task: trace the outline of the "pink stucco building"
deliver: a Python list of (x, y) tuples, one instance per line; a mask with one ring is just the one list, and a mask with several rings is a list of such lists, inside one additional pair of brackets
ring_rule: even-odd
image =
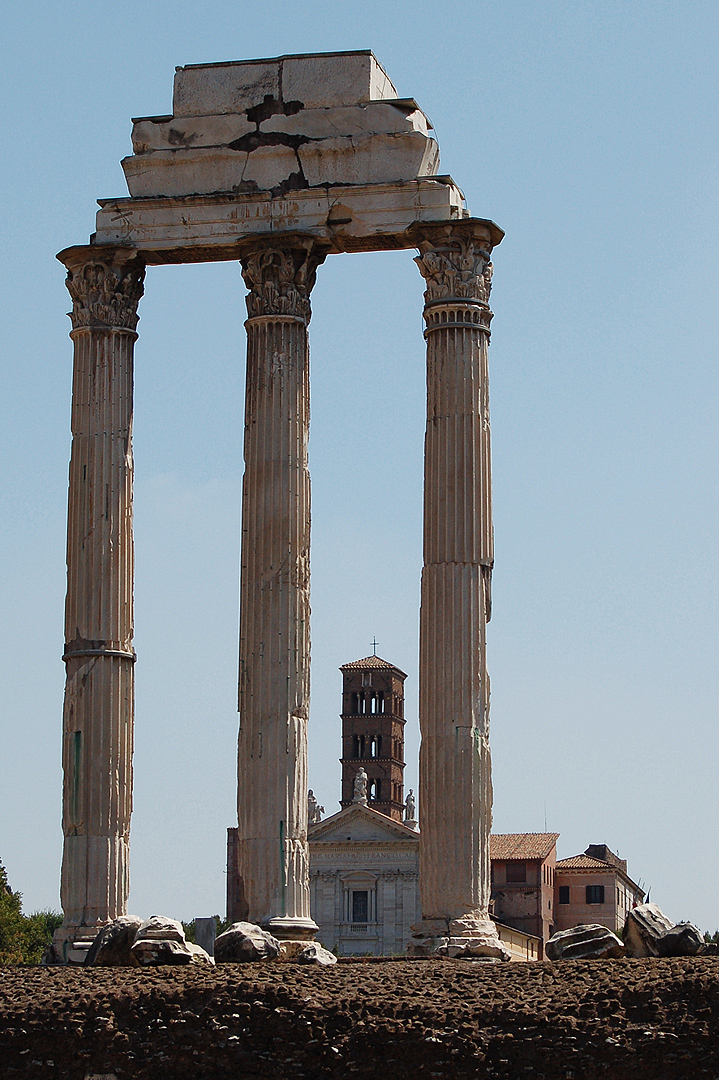
[(523, 833), (519, 834), (492, 834), (490, 841), (491, 869), (492, 875), (491, 912), (499, 922), (541, 939), (545, 943), (555, 930), (554, 909), (554, 897), (557, 833)]
[(589, 846), (584, 853), (556, 862), (554, 910), (556, 930), (565, 930), (580, 924), (594, 923), (606, 926), (614, 932), (620, 934), (629, 911), (644, 900), (644, 891), (628, 876), (626, 860), (621, 859), (604, 844)]

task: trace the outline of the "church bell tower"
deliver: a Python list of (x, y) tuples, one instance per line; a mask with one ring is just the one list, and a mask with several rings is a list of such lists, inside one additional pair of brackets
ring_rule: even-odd
[(360, 768), (364, 768), (368, 779), (367, 788), (368, 806), (397, 821), (402, 821), (404, 806), (403, 775), (405, 766), (404, 753), (404, 685), (407, 675), (398, 668), (377, 656), (373, 655), (344, 665), (340, 669), (343, 675), (342, 722), (342, 788), (341, 807), (352, 806), (355, 778)]

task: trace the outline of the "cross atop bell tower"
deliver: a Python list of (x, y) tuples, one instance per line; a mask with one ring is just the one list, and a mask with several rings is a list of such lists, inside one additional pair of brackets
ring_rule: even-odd
[(349, 806), (353, 803), (354, 781), (360, 767), (364, 768), (368, 779), (367, 788), (368, 806), (398, 821), (402, 821), (404, 805), (403, 780), (404, 762), (404, 683), (407, 674), (375, 654), (368, 657), (343, 665), (340, 669), (343, 675), (342, 724), (342, 808)]

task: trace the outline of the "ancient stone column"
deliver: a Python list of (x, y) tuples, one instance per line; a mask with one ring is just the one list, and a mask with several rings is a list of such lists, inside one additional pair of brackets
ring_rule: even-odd
[(72, 408), (72, 447), (69, 478), (65, 644), (66, 680), (63, 745), (63, 854), (61, 892), (64, 921), (55, 941), (61, 958), (68, 959), (74, 940), (91, 938), (98, 928), (125, 913), (129, 887), (128, 861), (132, 787), (133, 718), (134, 701), (132, 481), (133, 354), (138, 303), (143, 291), (144, 266), (131, 251), (74, 247), (60, 254), (68, 270), (67, 285), (73, 301), (71, 338), (74, 344)]
[(247, 357), (240, 604), (238, 791), (238, 831), (237, 850), (241, 917), (269, 928), (278, 937), (293, 939), (313, 937), (318, 927), (310, 917), (307, 833), (307, 734), (310, 664), (310, 482), (307, 457), (309, 426), (309, 299), (317, 268), (325, 256), (299, 239), (294, 244), (254, 247), (242, 258), (242, 275), (248, 288)]
[(412, 952), (427, 953), (438, 947), (453, 954), (502, 950), (488, 916), (490, 893), (489, 840), (492, 816), (491, 762), (489, 744), (489, 681), (486, 668), (485, 631), (489, 616), (493, 545), (487, 352), (491, 314), (488, 305), (491, 277), (491, 233), (482, 223), (471, 221), (422, 231), (416, 262), (426, 282), (424, 317), (427, 348), (427, 426), (425, 444), (424, 537), (420, 624), (420, 808), (421, 812), (420, 887), (423, 921), (413, 929)]

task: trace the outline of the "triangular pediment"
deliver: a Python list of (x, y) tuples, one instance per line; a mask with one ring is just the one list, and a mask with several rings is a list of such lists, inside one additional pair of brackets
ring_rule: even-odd
[(353, 804), (318, 824), (311, 826), (308, 831), (308, 839), (313, 843), (362, 843), (375, 842), (384, 843), (401, 840), (419, 843), (419, 833), (400, 823), (366, 806)]

